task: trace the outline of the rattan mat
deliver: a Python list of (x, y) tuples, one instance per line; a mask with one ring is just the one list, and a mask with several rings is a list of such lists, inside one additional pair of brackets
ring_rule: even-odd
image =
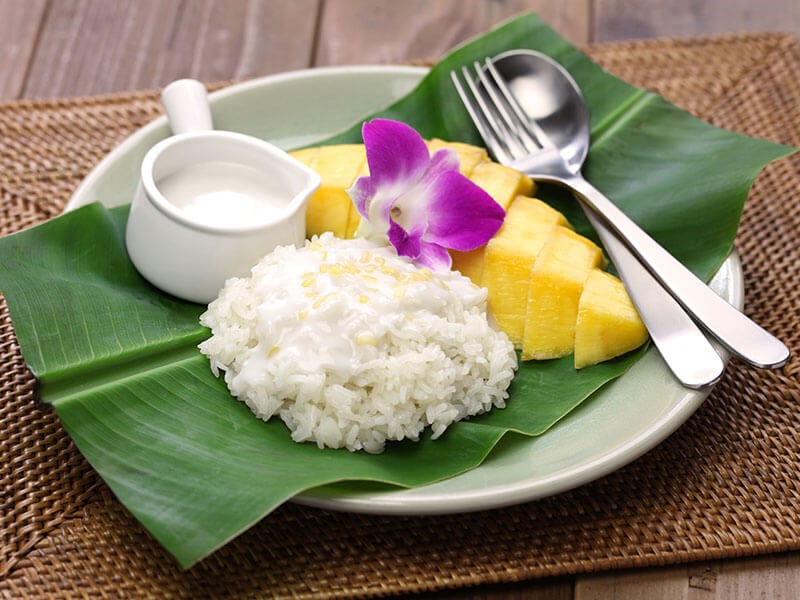
[[(35, 403), (33, 381), (24, 369), (4, 303), (0, 304), (0, 593), (16, 597), (139, 597), (280, 596), (315, 597), (380, 595), (616, 569), (800, 549), (800, 337), (800, 300), (800, 156), (773, 163), (757, 180), (747, 204), (737, 244), (744, 266), (748, 313), (791, 345), (795, 358), (781, 371), (758, 371), (734, 362), (702, 408), (670, 438), (636, 462), (592, 484), (555, 497), (500, 510), (438, 517), (382, 517), (329, 512), (288, 504), (215, 554), (184, 573), (114, 497), (72, 444), (52, 411)], [(611, 71), (633, 83), (659, 91), (675, 103), (720, 126), (783, 143), (800, 145), (800, 48), (795, 37), (779, 35), (742, 35), (683, 41), (661, 40), (592, 47), (588, 52)], [(58, 214), (80, 180), (113, 146), (161, 112), (155, 92), (0, 105), (0, 233), (6, 234)]]

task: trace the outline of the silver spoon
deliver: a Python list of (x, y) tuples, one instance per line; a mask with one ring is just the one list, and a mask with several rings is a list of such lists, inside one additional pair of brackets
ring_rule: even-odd
[[(601, 237), (623, 278), (633, 281), (640, 277), (652, 276), (689, 312), (699, 325), (731, 352), (753, 365), (763, 367), (780, 367), (788, 360), (789, 350), (785, 345), (724, 300), (635, 224), (632, 220), (583, 178), (580, 171), (589, 149), (590, 133), (588, 110), (577, 84), (563, 67), (546, 55), (530, 51), (512, 51), (500, 55), (491, 61), (516, 101), (514, 109), (519, 110), (526, 123), (538, 134), (540, 150), (526, 157), (516, 154), (513, 166), (534, 175), (539, 181), (549, 181), (566, 186), (579, 196), (582, 206)], [(632, 294), (636, 306), (645, 306), (656, 294), (657, 282), (652, 285), (635, 287), (646, 292), (638, 299)], [(625, 242), (626, 249), (620, 252), (623, 247), (614, 237)], [(628, 250), (640, 260), (630, 260)], [(651, 326), (668, 331), (657, 322)]]

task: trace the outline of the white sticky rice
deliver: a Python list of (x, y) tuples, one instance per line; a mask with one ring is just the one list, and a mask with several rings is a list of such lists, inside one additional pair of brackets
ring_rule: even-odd
[(389, 248), (363, 239), (343, 240), (326, 233), (301, 248), (280, 247), (254, 267), (249, 278), (230, 279), (200, 319), (213, 333), (200, 347), (216, 376), (222, 370), (232, 395), (245, 402), (258, 417), (267, 420), (277, 414), (285, 422), (296, 442), (314, 441), (318, 446), (381, 453), (387, 440), (417, 439), (428, 425), (437, 439), (452, 422), (503, 406), (518, 362), (512, 343), (486, 321), (486, 291), (454, 271), (435, 272), (418, 267)]

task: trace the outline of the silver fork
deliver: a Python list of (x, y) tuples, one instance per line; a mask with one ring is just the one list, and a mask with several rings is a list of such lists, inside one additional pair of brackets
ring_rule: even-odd
[(525, 114), (489, 58), (483, 67), (477, 62), (473, 65), (480, 88), (466, 67), (462, 67), (462, 75), (472, 95), (467, 93), (455, 72), (450, 73), (460, 97), (488, 148), (499, 161), (524, 171), (536, 180), (554, 182), (568, 187), (575, 193), (623, 280), (656, 346), (669, 367), (680, 381), (689, 387), (702, 387), (716, 381), (724, 368), (721, 359), (695, 323), (693, 318), (728, 350), (757, 366), (781, 366), (788, 358), (788, 350), (783, 344), (722, 299), (673, 257), (581, 176), (579, 161), (568, 161), (535, 120)]

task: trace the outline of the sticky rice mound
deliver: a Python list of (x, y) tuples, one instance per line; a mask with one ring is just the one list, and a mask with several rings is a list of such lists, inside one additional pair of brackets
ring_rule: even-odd
[(246, 278), (231, 278), (200, 319), (213, 335), (199, 346), (217, 377), (221, 371), (230, 391), (264, 421), (278, 414), (297, 442), (314, 441), (318, 446), (380, 453), (387, 440), (418, 439), (427, 426), (437, 439), (449, 425), (461, 419), (504, 406), (518, 362), (508, 336), (489, 325), (486, 312), (486, 291), (456, 272), (433, 272), (397, 255), (393, 248), (362, 239), (343, 240), (326, 233), (299, 248), (282, 246), (264, 258)]

